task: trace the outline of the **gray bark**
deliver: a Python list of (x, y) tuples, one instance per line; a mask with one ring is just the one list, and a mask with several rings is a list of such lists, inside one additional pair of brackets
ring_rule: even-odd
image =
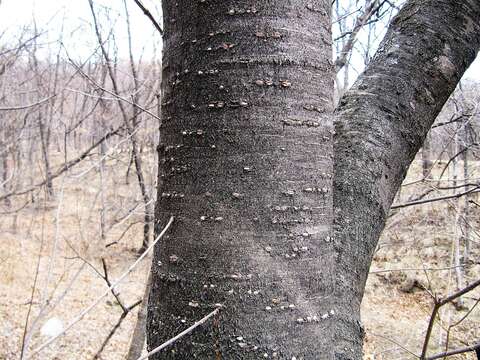
[[(480, 46), (480, 2), (472, 0), (447, 0), (435, 1), (413, 0), (408, 2), (394, 19), (372, 62), (341, 101), (336, 112), (334, 146), (334, 241), (337, 251), (337, 267), (350, 275), (344, 279), (338, 278), (338, 287), (351, 287), (350, 295), (359, 306), (373, 253), (395, 195), (411, 163), (419, 149), (431, 125), (466, 69), (474, 59)], [(355, 340), (353, 330), (350, 337)]]
[(163, 1), (165, 20), (163, 90), (160, 167), (163, 185), (159, 192), (156, 213), (158, 231), (166, 218), (173, 214), (176, 220), (168, 236), (155, 251), (147, 328), (149, 348), (157, 346), (210, 312), (218, 302), (226, 306), (215, 319), (152, 359), (170, 358), (185, 359), (201, 358), (256, 359), (276, 353), (282, 357), (314, 358), (316, 354), (330, 351), (330, 330), (338, 320), (313, 321), (333, 310), (330, 282), (332, 276), (332, 246), (328, 243), (331, 228), (332, 124), (334, 71), (331, 59), (330, 0), (292, 2), (288, 0), (261, 2), (215, 1)]
[(147, 327), (149, 349), (156, 347), (207, 314), (218, 302), (224, 305), (218, 316), (152, 359), (258, 359), (265, 355), (282, 359), (362, 359), (363, 332), (358, 314), (371, 258), (395, 194), (437, 113), (477, 52), (479, 44), (480, 2), (471, 0), (411, 1), (395, 18), (377, 54), (366, 71), (340, 102), (332, 145), (332, 114), (333, 72), (330, 37), (330, 0), (300, 1), (276, 0), (249, 5), (236, 1), (162, 1), (165, 21), (162, 124), (159, 152), (159, 190), (156, 211), (156, 233), (172, 214), (176, 219), (173, 227), (155, 250)]

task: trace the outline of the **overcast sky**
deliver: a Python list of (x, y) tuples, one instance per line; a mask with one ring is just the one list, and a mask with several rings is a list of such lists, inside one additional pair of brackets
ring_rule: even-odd
[[(89, 5), (87, 0), (0, 0), (0, 34), (7, 30), (7, 38), (18, 36), (19, 30), (25, 26), (32, 27), (34, 18), (40, 32), (47, 32), (42, 37), (42, 42), (54, 44), (61, 36), (63, 26), (63, 41), (70, 54), (80, 57), (88, 56), (96, 46), (96, 40), (92, 27), (92, 18)], [(104, 36), (110, 33), (113, 28), (120, 55), (126, 57), (128, 49), (126, 21), (123, 0), (93, 0), (99, 17)], [(154, 38), (159, 44), (159, 36), (151, 23), (136, 5), (133, 0), (127, 0), (131, 21), (133, 44), (136, 55), (145, 50), (146, 46), (150, 51)], [(142, 2), (160, 19), (160, 0), (143, 0)], [(108, 12), (111, 21), (105, 21)]]
[[(11, 38), (18, 34), (20, 27), (31, 26), (33, 17), (36, 21), (38, 29), (48, 33), (41, 39), (46, 43), (54, 44), (59, 39), (63, 25), (63, 41), (70, 55), (78, 58), (88, 56), (96, 46), (96, 42), (91, 25), (92, 20), (87, 0), (0, 0), (0, 34), (6, 31), (4, 38)], [(120, 56), (127, 56), (127, 34), (123, 0), (94, 0), (95, 5), (101, 19), (103, 33), (108, 34), (113, 27), (118, 46)], [(158, 34), (152, 25), (137, 7), (132, 0), (127, 0), (131, 17), (132, 33), (135, 54), (144, 53), (146, 57), (153, 54), (153, 43), (160, 44)], [(144, 5), (160, 20), (161, 16), (160, 0), (143, 0)], [(465, 74), (465, 78), (480, 80), (480, 59), (478, 59)], [(109, 14), (111, 21), (105, 21), (107, 12)]]

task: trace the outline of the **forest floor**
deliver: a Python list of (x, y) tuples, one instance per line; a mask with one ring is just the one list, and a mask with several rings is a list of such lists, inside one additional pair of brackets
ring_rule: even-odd
[[(77, 174), (84, 170), (81, 181), (73, 175), (55, 180), (55, 199), (34, 202), (25, 207), (17, 214), (0, 214), (0, 359), (9, 360), (18, 359), (27, 315), (30, 309), (30, 326), (37, 320), (36, 331), (29, 343), (30, 352), (49, 338), (41, 334), (40, 328), (48, 319), (57, 318), (65, 325), (107, 289), (106, 282), (97, 273), (103, 274), (101, 258), (105, 259), (110, 279), (117, 279), (138, 257), (136, 252), (142, 241), (142, 207), (134, 208), (139, 199), (126, 194), (137, 193), (135, 178), (131, 175), (130, 184), (125, 184), (125, 179), (110, 179), (99, 185), (98, 174), (85, 168), (76, 169)], [(392, 213), (381, 239), (372, 265), (362, 309), (362, 317), (366, 332), (365, 359), (376, 360), (397, 359), (414, 359), (420, 352), (433, 304), (431, 293), (443, 296), (456, 290), (456, 278), (453, 263), (454, 240), (458, 236), (456, 211), (464, 202), (452, 200), (405, 208)], [(94, 310), (87, 315), (63, 337), (33, 358), (44, 360), (92, 360), (105, 338), (122, 314), (122, 310), (110, 293)], [(464, 297), (463, 304), (448, 306), (440, 313), (443, 328), (437, 325), (433, 331), (430, 354), (444, 350), (446, 338), (446, 328), (464, 317), (480, 298), (480, 291), (476, 290)], [(142, 299), (151, 258), (147, 256), (117, 289), (124, 304), (128, 306)], [(136, 307), (127, 317), (101, 354), (100, 359), (117, 360), (125, 358), (139, 307)], [(451, 329), (450, 348), (462, 347), (480, 339), (480, 311), (474, 309), (467, 318)], [(472, 204), (469, 217), (472, 243), (472, 259), (479, 259), (478, 232), (480, 228), (480, 210)], [(113, 205), (108, 210), (104, 240), (100, 236), (99, 213), (102, 201)], [(412, 195), (426, 189), (425, 183), (406, 187), (396, 202), (407, 202)], [(466, 267), (464, 278), (469, 282), (480, 278), (480, 264), (472, 262)], [(410, 171), (406, 183), (419, 178), (420, 170), (417, 163)], [(39, 316), (40, 309), (47, 299), (53, 299), (45, 316)], [(474, 354), (469, 353), (449, 359), (475, 359)], [(23, 206), (20, 200), (15, 199), (12, 204), (13, 209)], [(32, 291), (36, 272), (38, 276), (32, 303)], [(99, 190), (103, 185), (108, 190), (104, 198)], [(104, 245), (119, 239), (117, 243), (105, 249)], [(113, 167), (119, 165), (113, 161), (105, 165)], [(134, 209), (127, 218), (125, 209)]]

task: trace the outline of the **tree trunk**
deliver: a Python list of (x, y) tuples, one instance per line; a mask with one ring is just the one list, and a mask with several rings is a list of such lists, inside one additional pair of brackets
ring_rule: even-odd
[[(463, 229), (464, 247), (463, 261), (465, 265), (469, 264), (471, 250), (470, 231), (469, 206), (470, 196), (466, 195), (463, 200), (462, 216), (463, 218)], [(467, 150), (462, 153), (463, 167), (463, 173), (464, 183), (467, 184), (469, 180), (469, 161), (468, 163), (469, 151)], [(470, 127), (466, 126), (463, 133), (464, 137), (463, 140), (465, 146), (468, 146), (469, 132), (469, 128)], [(468, 190), (468, 186), (464, 186), (464, 191)]]
[(431, 170), (433, 163), (432, 165), (431, 156), (431, 135), (432, 134), (428, 133), (424, 141), (421, 154), (422, 156), (422, 170), (423, 178), (426, 179), (430, 177)]
[[(106, 196), (105, 191), (106, 193), (105, 174), (105, 161), (106, 147), (104, 141), (100, 145), (100, 157), (99, 164), (100, 192), (100, 202), (101, 206), (100, 213), (100, 235), (102, 242), (103, 247), (107, 244), (105, 242), (106, 236), (106, 214), (107, 216)], [(101, 129), (105, 129), (105, 125), (99, 128)]]
[(155, 347), (211, 311), (218, 302), (226, 306), (213, 322), (154, 358), (255, 359), (276, 353), (283, 358), (316, 358), (315, 354), (332, 352), (332, 329), (347, 324), (337, 318), (331, 281), (333, 274), (331, 237), (332, 213), (332, 123), (334, 70), (331, 61), (330, 0), (314, 1), (313, 5), (301, 6), (288, 0), (283, 0), (249, 5), (236, 5), (230, 1), (190, 2), (164, 1), (165, 30), (160, 169), (163, 179), (156, 210), (157, 230), (172, 213), (176, 219), (167, 239), (156, 249), (148, 326), (149, 348)]
[(436, 1), (410, 0), (394, 19), (374, 58), (366, 70), (342, 99), (336, 113), (334, 149), (334, 242), (337, 248), (337, 268), (349, 270), (349, 276), (344, 279), (338, 277), (339, 287), (357, 284), (352, 290), (354, 300), (362, 297), (371, 259), (394, 197), (405, 176), (429, 129), (466, 69), (476, 57), (480, 44), (480, 2), (472, 0), (446, 0)]
[(162, 1), (165, 21), (162, 124), (159, 151), (159, 190), (156, 211), (156, 234), (171, 214), (176, 218), (173, 227), (155, 250), (147, 327), (149, 349), (156, 347), (210, 312), (219, 303), (224, 305), (216, 317), (150, 359), (256, 359), (263, 358), (361, 360), (363, 331), (359, 319), (360, 306), (371, 258), (395, 194), (436, 115), (477, 52), (480, 41), (480, 2), (471, 0), (411, 1), (397, 16), (371, 65), (340, 102), (332, 150), (332, 112), (333, 72), (330, 35), (330, 0), (257, 2), (256, 6), (230, 1)]
[(43, 119), (41, 119), (42, 115), (41, 112), (38, 118), (39, 129), (41, 144), (41, 148), (44, 162), (45, 174), (46, 182), (45, 180), (47, 198), (54, 195), (53, 189), (53, 185), (51, 167), (49, 155), (50, 141), (49, 130), (45, 129), (45, 124)]
[[(453, 202), (453, 211), (455, 220), (453, 226), (454, 230), (453, 247), (453, 252), (456, 280), (456, 290), (460, 290), (464, 288), (464, 277), (462, 265), (462, 253), (461, 249), (462, 245), (462, 218), (461, 203), (462, 199), (455, 199)], [(452, 191), (453, 195), (460, 191), (456, 188), (459, 181), (459, 177), (458, 175), (460, 171), (459, 157), (455, 155), (461, 151), (460, 137), (459, 130), (461, 133), (464, 129), (459, 129), (454, 137), (453, 149), (454, 149), (454, 158), (452, 162), (452, 180), (453, 178), (452, 187), (453, 187)], [(461, 296), (459, 299), (459, 304), (463, 304)]]

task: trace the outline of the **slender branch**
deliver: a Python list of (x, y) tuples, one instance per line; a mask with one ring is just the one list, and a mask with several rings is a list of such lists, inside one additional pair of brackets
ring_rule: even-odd
[[(425, 191), (421, 194), (413, 198), (408, 199), (408, 203), (413, 202), (415, 202), (421, 200), (433, 192), (441, 190), (453, 190), (461, 188), (473, 187), (478, 188), (480, 184), (476, 183), (463, 183), (463, 184), (452, 186), (439, 186), (437, 187), (433, 186), (429, 189)], [(431, 181), (435, 181), (437, 180), (433, 180)], [(396, 203), (395, 206), (397, 205)]]
[(467, 191), (447, 196), (438, 197), (434, 198), (415, 201), (405, 203), (401, 204), (395, 204), (391, 206), (391, 210), (396, 209), (417, 205), (428, 203), (441, 201), (450, 199), (459, 198), (466, 195), (480, 192), (480, 187), (478, 186)]
[(162, 231), (152, 243), (138, 259), (107, 289), (94, 301), (85, 309), (79, 314), (67, 325), (63, 331), (50, 339), (38, 347), (33, 350), (25, 359), (31, 358), (36, 354), (40, 352), (55, 341), (62, 336), (76, 324), (80, 321), (94, 308), (99, 304), (101, 300), (109, 294), (111, 290), (117, 286), (121, 282), (129, 275), (150, 251), (155, 245), (163, 236), (167, 231), (170, 227), (174, 220), (173, 215), (169, 220), (167, 224)]
[(196, 328), (204, 323), (210, 318), (218, 313), (221, 307), (217, 307), (216, 309), (200, 320), (195, 323), (191, 326), (185, 330), (169, 340), (165, 342), (151, 351), (147, 354), (137, 359), (138, 360), (144, 360), (148, 358), (150, 356), (157, 353), (168, 346), (172, 344), (184, 336), (188, 334), (194, 330)]
[(28, 206), (31, 202), (31, 200), (27, 200), (23, 205), (18, 208), (17, 208), (13, 210), (8, 211), (4, 211), (0, 212), (0, 215), (5, 215), (14, 214), (19, 212)]
[(467, 146), (465, 147), (459, 151), (452, 157), (451, 157), (445, 165), (439, 177), (439, 179), (441, 179), (449, 166), (457, 157), (466, 152), (472, 147), (474, 146), (478, 146), (480, 144), (476, 143), (474, 143)]
[(447, 125), (454, 123), (463, 121), (463, 119), (467, 117), (468, 118), (472, 116), (474, 114), (462, 114), (454, 118), (453, 115), (450, 121), (442, 122), (432, 125), (431, 129)]
[[(480, 285), (480, 280), (478, 280), (460, 290), (443, 299), (439, 300), (435, 299), (435, 302), (429, 322), (423, 346), (422, 353), (420, 357), (421, 360), (427, 359), (428, 360), (432, 360), (440, 357), (435, 357), (426, 359), (426, 355), (428, 348), (428, 346), (435, 321), (439, 310), (442, 306), (471, 291)], [(473, 351), (474, 349), (469, 350), (462, 351), (464, 352), (469, 351)], [(442, 355), (445, 356), (450, 356), (448, 355)], [(454, 354), (458, 354), (458, 352)]]
[[(102, 257), (101, 260), (104, 273), (103, 277), (108, 286), (111, 288), (112, 284), (109, 278), (107, 264), (105, 258)], [(125, 315), (128, 313), (128, 310), (121, 300), (119, 295), (116, 291), (114, 287), (111, 290), (112, 295), (114, 296), (122, 310)]]
[(24, 359), (23, 358), (25, 351), (25, 347), (28, 328), (34, 297), (37, 286), (37, 282), (39, 274), (41, 260), (42, 248), (43, 250), (44, 237), (41, 238), (39, 253), (37, 262), (31, 294), (26, 318), (22, 336), (22, 339), (20, 359)]
[(410, 271), (442, 271), (454, 269), (458, 267), (463, 267), (463, 265), (459, 265), (461, 266), (455, 266), (439, 268), (410, 268), (394, 269), (374, 270), (370, 271), (369, 274), (375, 274), (391, 272)]
[[(50, 181), (58, 177), (66, 171), (70, 169), (79, 163), (84, 159), (89, 156), (90, 152), (100, 145), (102, 143), (122, 130), (125, 127), (122, 125), (106, 134), (95, 143), (92, 145), (80, 155), (76, 158), (65, 163), (53, 174), (50, 177)], [(0, 196), (0, 201), (7, 199), (14, 196), (24, 195), (36, 190), (37, 188), (46, 184), (47, 180), (44, 180), (39, 183), (35, 184), (28, 188), (18, 191), (13, 191)]]
[(163, 30), (159, 24), (148, 9), (146, 8), (145, 7), (140, 0), (134, 0), (134, 1), (137, 5), (143, 12), (145, 16), (147, 16), (154, 26), (159, 32), (162, 36), (163, 34)]
[(93, 359), (96, 360), (96, 359), (100, 359), (100, 356), (103, 351), (110, 340), (119, 328), (124, 320), (130, 312), (132, 310), (137, 306), (142, 303), (142, 299), (141, 299), (136, 302), (124, 310), (120, 316), (117, 322), (111, 330), (103, 342), (100, 348), (95, 355)]
[(371, 335), (382, 338), (396, 345), (403, 350), (416, 358), (418, 358), (418, 356), (407, 348), (402, 345), (398, 342), (392, 339), (382, 335), (373, 333), (370, 333)]
[(122, 233), (116, 240), (112, 241), (105, 245), (106, 248), (118, 244), (128, 232), (132, 227), (138, 224), (143, 224), (143, 221), (137, 221), (130, 223), (127, 227)]
[(352, 49), (355, 42), (358, 34), (364, 25), (368, 22), (372, 15), (380, 9), (384, 5), (385, 1), (379, 2), (379, 0), (376, 0), (369, 4), (363, 13), (357, 18), (354, 26), (347, 41), (342, 49), (335, 62), (336, 72), (340, 71), (342, 67), (346, 64), (348, 55)]
[(477, 344), (470, 346), (450, 351), (437, 354), (430, 357), (426, 358), (426, 360), (434, 360), (447, 357), (449, 356), (470, 352), (476, 351), (478, 353), (480, 350), (480, 343), (477, 343)]
[(54, 95), (31, 104), (17, 106), (9, 107), (0, 107), (0, 111), (9, 111), (22, 110), (37, 106), (49, 101), (50, 100), (55, 97), (56, 97), (56, 94), (54, 94)]
[(77, 69), (80, 74), (91, 83), (99, 89), (111, 95), (116, 99), (117, 99), (117, 102), (121, 101), (136, 107), (137, 108), (143, 112), (144, 112), (151, 116), (157, 120), (160, 120), (160, 117), (159, 117), (147, 109), (119, 95), (119, 92), (111, 91), (100, 85), (87, 74), (73, 62), (73, 60), (69, 58), (69, 60), (72, 66)]
[(469, 200), (469, 203), (471, 203), (478, 207), (480, 207), (480, 204), (479, 204), (473, 200)]

